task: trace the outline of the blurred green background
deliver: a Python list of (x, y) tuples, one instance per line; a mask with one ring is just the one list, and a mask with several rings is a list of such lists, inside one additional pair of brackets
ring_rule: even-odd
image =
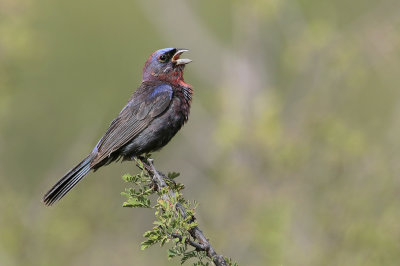
[(203, 1), (104, 1), (0, 0), (0, 265), (177, 265), (179, 261), (167, 261), (166, 250), (155, 247), (143, 252), (139, 248), (143, 233), (150, 228), (154, 216), (151, 210), (125, 209), (120, 206), (125, 199), (119, 195), (126, 185), (120, 178), (124, 173), (137, 171), (133, 163), (113, 164), (90, 175), (55, 207), (45, 208), (41, 202), (42, 195), (67, 171), (88, 154), (141, 81), (141, 69), (148, 56), (156, 49), (167, 47), (181, 47), (190, 49), (186, 56), (194, 60), (186, 69), (185, 80), (193, 85), (195, 92), (190, 121), (167, 147), (154, 155), (159, 170), (182, 172), (178, 180), (186, 184), (185, 197), (200, 203), (197, 213), (200, 226), (218, 252), (233, 258), (243, 265), (400, 265), (400, 141), (400, 1), (295, 0)]

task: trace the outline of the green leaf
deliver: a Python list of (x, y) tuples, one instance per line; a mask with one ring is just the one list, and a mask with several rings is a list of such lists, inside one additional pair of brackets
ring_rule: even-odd
[(148, 248), (154, 244), (156, 242), (152, 240), (147, 240), (141, 243), (141, 250), (144, 250)]
[(166, 243), (168, 243), (170, 239), (166, 236), (164, 236), (161, 240), (161, 246), (162, 246)]
[(135, 197), (130, 197), (127, 202), (124, 202), (123, 207), (127, 207), (138, 208), (138, 207), (145, 208), (149, 208), (150, 206), (150, 200), (146, 198), (142, 197), (134, 198)]
[(142, 161), (138, 159), (135, 157), (135, 161), (140, 169), (143, 169), (143, 165)]
[(182, 258), (181, 259), (181, 264), (183, 264), (189, 259), (197, 257), (197, 252), (193, 250), (194, 251), (186, 252), (184, 253)]
[(169, 172), (167, 176), (171, 179), (174, 179), (178, 177), (179, 175), (180, 177), (180, 173), (176, 172)]
[(120, 195), (128, 198), (130, 197), (130, 194), (126, 192), (121, 192)]
[(171, 259), (177, 256), (178, 255), (179, 255), (176, 250), (172, 249), (168, 249), (168, 259)]
[(183, 236), (181, 240), (181, 242), (183, 245), (186, 241), (187, 237), (185, 236)]
[(131, 182), (132, 176), (129, 174), (124, 174), (122, 177), (122, 179), (126, 182)]

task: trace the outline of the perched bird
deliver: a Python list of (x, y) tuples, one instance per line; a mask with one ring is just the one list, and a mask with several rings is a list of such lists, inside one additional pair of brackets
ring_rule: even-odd
[(131, 160), (136, 156), (158, 150), (168, 143), (188, 119), (193, 91), (191, 85), (184, 82), (183, 75), (184, 67), (192, 60), (179, 58), (188, 49), (166, 48), (155, 51), (144, 64), (142, 82), (138, 89), (132, 95), (127, 104), (120, 113), (111, 123), (107, 131), (88, 156), (60, 179), (44, 196), (43, 200), (46, 205), (51, 205), (62, 198), (68, 192), (84, 177), (92, 170), (96, 171), (100, 167), (120, 159), (125, 160)]

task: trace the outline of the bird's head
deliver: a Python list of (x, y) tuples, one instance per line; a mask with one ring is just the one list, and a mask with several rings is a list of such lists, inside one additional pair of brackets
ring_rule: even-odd
[(188, 59), (184, 59), (180, 58), (181, 54), (186, 51), (188, 51), (187, 49), (169, 48), (165, 48), (156, 51), (148, 58), (143, 69), (143, 81), (154, 80), (161, 80), (166, 81), (172, 83), (176, 83), (183, 79), (183, 70), (186, 64), (190, 63), (192, 60)]

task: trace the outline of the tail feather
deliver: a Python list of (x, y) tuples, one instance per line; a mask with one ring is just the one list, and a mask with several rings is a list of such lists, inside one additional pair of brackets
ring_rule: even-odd
[(64, 196), (91, 170), (90, 164), (93, 158), (90, 154), (89, 156), (84, 159), (84, 160), (71, 170), (65, 175), (45, 194), (43, 198), (44, 203), (49, 206), (59, 200)]

